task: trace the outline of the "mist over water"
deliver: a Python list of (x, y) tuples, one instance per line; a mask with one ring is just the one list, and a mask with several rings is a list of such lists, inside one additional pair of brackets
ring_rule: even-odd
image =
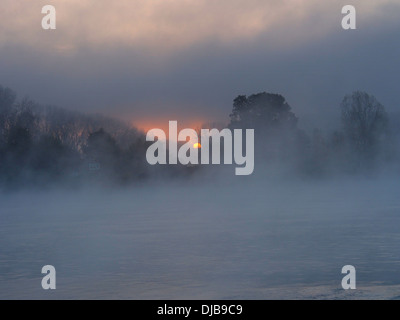
[[(92, 0), (43, 2), (2, 0), (0, 23), (0, 299), (328, 299), (400, 299), (400, 119), (399, 107), (400, 0), (354, 0), (350, 6), (338, 1), (282, 1), (270, 0), (196, 1), (118, 1)], [(356, 291), (342, 288), (342, 267), (350, 265), (356, 269)], [(56, 269), (56, 290), (44, 290), (42, 268), (49, 265)]]
[[(357, 91), (345, 96), (340, 107), (341, 124), (335, 132), (311, 128), (307, 130), (298, 128), (298, 118), (282, 95), (263, 92), (235, 98), (227, 130), (254, 128), (254, 172), (246, 176), (236, 175), (235, 168), (242, 165), (148, 164), (147, 155), (150, 144), (143, 133), (121, 122), (99, 115), (91, 115), (38, 105), (29, 100), (18, 101), (12, 90), (0, 87), (0, 130), (0, 299), (255, 299), (302, 298), (335, 299), (374, 298), (397, 299), (400, 295), (400, 254), (398, 250), (400, 237), (399, 162), (399, 120), (386, 113), (385, 109), (372, 95)], [(342, 268), (345, 264), (356, 267), (357, 290), (346, 291), (341, 288)], [(56, 290), (43, 290), (41, 269), (47, 264), (56, 268)], [(212, 153), (221, 151), (221, 163), (225, 162), (223, 150), (230, 141), (221, 139), (221, 145), (211, 140)], [(247, 153), (247, 136), (240, 144)]]
[[(400, 201), (398, 197), (399, 183), (397, 178), (340, 178), (328, 180), (274, 179), (250, 179), (235, 177), (235, 184), (217, 179), (207, 181), (195, 180), (148, 184), (139, 187), (102, 189), (93, 186), (73, 191), (58, 190), (42, 192), (24, 191), (1, 195), (0, 228), (0, 298), (45, 298), (189, 299), (341, 298), (398, 298), (400, 259), (399, 246)], [(346, 264), (355, 265), (357, 272), (357, 290), (351, 292), (341, 289), (341, 268)], [(57, 271), (57, 289), (46, 291), (41, 288), (41, 267), (48, 264), (54, 265)]]

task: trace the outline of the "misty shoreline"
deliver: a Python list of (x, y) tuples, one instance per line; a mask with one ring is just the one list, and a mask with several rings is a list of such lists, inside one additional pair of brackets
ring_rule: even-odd
[[(147, 152), (151, 144), (144, 133), (117, 120), (99, 115), (89, 115), (49, 106), (42, 106), (27, 98), (18, 100), (15, 92), (0, 85), (0, 187), (3, 191), (34, 188), (49, 189), (60, 186), (67, 189), (84, 187), (92, 185), (115, 188), (145, 185), (155, 182), (206, 180), (213, 181), (214, 176), (231, 181), (228, 171), (232, 169), (230, 165), (149, 165), (147, 158)], [(371, 177), (388, 174), (400, 175), (400, 124), (399, 119), (387, 113), (375, 97), (365, 92), (356, 91), (345, 96), (338, 109), (343, 124), (335, 132), (325, 132), (318, 128), (318, 123), (309, 130), (299, 129), (298, 124), (299, 119), (282, 95), (263, 92), (247, 96), (239, 95), (234, 100), (227, 128), (231, 130), (251, 128), (255, 131), (254, 160), (255, 171), (251, 175), (271, 179), (306, 180), (333, 179), (344, 176), (354, 177), (361, 176)], [(219, 136), (219, 152), (225, 150), (225, 138)], [(214, 153), (208, 156), (214, 160)], [(224, 156), (219, 160), (224, 164)], [(215, 143), (213, 136), (210, 142)], [(199, 132), (201, 128), (193, 128)]]

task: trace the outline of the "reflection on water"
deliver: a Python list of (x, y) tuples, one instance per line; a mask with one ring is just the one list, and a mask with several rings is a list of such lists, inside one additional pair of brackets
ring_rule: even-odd
[[(398, 196), (399, 183), (387, 181), (364, 181), (360, 183), (341, 181), (336, 183), (306, 182), (271, 184), (263, 183), (251, 184), (200, 186), (163, 186), (113, 191), (94, 191), (8, 194), (0, 196), (1, 207), (0, 218), (0, 299), (25, 298), (31, 299), (54, 298), (68, 298), (185, 299), (351, 298), (395, 298), (400, 296), (400, 200)], [(341, 289), (341, 267), (349, 263), (357, 268), (357, 290), (350, 293)], [(57, 291), (44, 291), (41, 287), (41, 267), (47, 264), (55, 265), (57, 272)]]

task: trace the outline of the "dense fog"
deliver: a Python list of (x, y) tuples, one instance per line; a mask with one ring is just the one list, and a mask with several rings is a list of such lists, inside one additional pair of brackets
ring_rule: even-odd
[[(65, 187), (78, 187), (86, 185), (126, 186), (171, 179), (203, 179), (210, 176), (226, 179), (224, 166), (218, 165), (150, 165), (146, 160), (146, 151), (152, 142), (146, 140), (146, 134), (118, 120), (99, 115), (82, 114), (51, 106), (43, 106), (27, 98), (19, 99), (11, 89), (0, 87), (0, 184), (4, 191), (32, 188)], [(336, 130), (327, 132), (317, 122), (308, 128), (301, 128), (295, 112), (282, 95), (262, 92), (248, 96), (240, 95), (233, 100), (232, 114), (228, 115), (226, 127), (230, 129), (255, 129), (255, 171), (252, 176), (256, 179), (263, 175), (281, 176), (282, 178), (331, 179), (337, 176), (372, 176), (382, 174), (398, 174), (398, 151), (399, 119), (389, 115), (375, 97), (367, 93), (356, 91), (345, 96), (337, 111), (342, 119)], [(221, 138), (221, 150), (223, 154), (225, 140)]]
[[(357, 91), (346, 95), (336, 109), (342, 120), (335, 131), (326, 131), (316, 123), (310, 128), (300, 127), (301, 120), (296, 116), (295, 101), (288, 103), (281, 94), (260, 93), (247, 96), (239, 95), (233, 101), (232, 113), (227, 116), (227, 129), (255, 129), (255, 170), (250, 176), (235, 176), (234, 165), (148, 165), (145, 153), (150, 144), (145, 134), (120, 121), (103, 116), (74, 112), (51, 106), (43, 106), (26, 98), (20, 99), (11, 89), (0, 87), (0, 221), (0, 298), (63, 298), (196, 299), (333, 298), (398, 298), (400, 258), (398, 248), (400, 233), (398, 226), (400, 221), (398, 138), (400, 124), (372, 94)], [(347, 292), (341, 289), (341, 267), (353, 264), (357, 269), (357, 291)], [(57, 270), (57, 290), (52, 292), (41, 289), (41, 266), (54, 265)]]

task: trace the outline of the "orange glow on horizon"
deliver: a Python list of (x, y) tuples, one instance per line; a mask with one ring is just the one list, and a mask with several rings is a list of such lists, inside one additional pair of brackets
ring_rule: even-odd
[[(144, 132), (146, 134), (149, 130), (154, 129), (160, 129), (164, 131), (167, 137), (169, 132), (169, 122), (176, 119), (164, 120), (146, 120), (131, 121), (131, 125), (139, 130)], [(188, 120), (182, 119), (184, 120), (176, 120), (178, 124), (178, 132), (183, 129), (190, 128), (197, 131), (201, 128), (205, 121), (201, 120)]]

